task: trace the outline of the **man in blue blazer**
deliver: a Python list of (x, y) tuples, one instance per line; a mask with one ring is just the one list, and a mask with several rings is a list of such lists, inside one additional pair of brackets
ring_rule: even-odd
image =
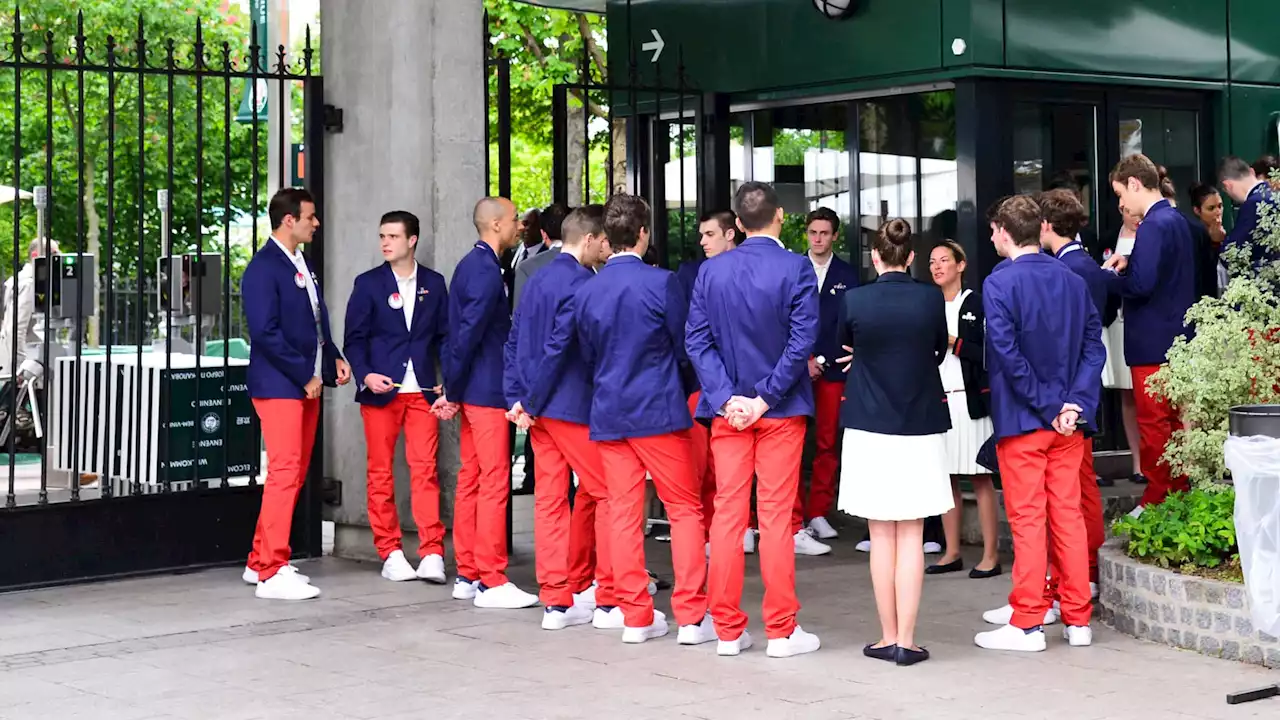
[[(360, 403), (367, 449), (367, 507), (375, 546), (384, 563), (381, 576), (394, 582), (421, 579), (442, 585), (446, 580), (443, 559), (444, 526), (440, 519), (440, 492), (436, 464), (439, 416), (453, 409), (437, 392), (437, 364), (447, 337), (447, 295), (444, 276), (417, 263), (414, 257), (420, 228), (418, 217), (402, 210), (382, 215), (378, 236), (385, 263), (356, 277), (346, 312), (344, 348), (357, 382), (356, 402)], [(420, 565), (415, 571), (403, 554), (400, 523), (395, 502), (393, 464), (396, 443), (403, 431), (405, 438), (405, 454), (410, 470), (412, 512), (418, 532)]]
[(1113, 255), (1104, 266), (1124, 273), (1115, 280), (1115, 288), (1123, 301), (1125, 360), (1131, 371), (1139, 433), (1142, 474), (1149, 480), (1135, 512), (1140, 513), (1143, 506), (1162, 503), (1170, 492), (1187, 490), (1187, 477), (1175, 477), (1163, 454), (1171, 437), (1182, 425), (1177, 409), (1165, 400), (1147, 394), (1147, 380), (1163, 365), (1175, 337), (1191, 333), (1184, 316), (1197, 300), (1195, 242), (1189, 223), (1162, 195), (1161, 184), (1168, 181), (1160, 168), (1144, 155), (1133, 155), (1121, 160), (1110, 175), (1112, 187), (1123, 206), (1143, 213), (1131, 256)]
[(813, 390), (807, 371), (818, 329), (817, 277), (809, 261), (786, 250), (779, 240), (784, 213), (773, 187), (761, 182), (746, 182), (735, 193), (735, 211), (746, 238), (736, 250), (705, 262), (696, 281), (686, 329), (686, 347), (703, 389), (696, 417), (711, 424), (711, 446), (716, 472), (715, 513), (711, 530), (711, 566), (708, 584), (720, 655), (735, 656), (751, 645), (746, 614), (742, 611), (743, 561), (742, 536), (747, 527), (752, 478), (756, 477), (762, 573), (766, 588), (764, 611), (769, 656), (786, 657), (818, 650), (820, 642), (796, 623), (799, 604), (795, 594), (795, 544), (791, 528), (791, 516), (797, 495), (806, 419), (813, 414)]
[[(579, 287), (595, 275), (595, 270), (610, 254), (603, 229), (604, 208), (596, 204), (575, 209), (563, 223), (563, 242), (553, 259), (529, 280), (523, 300), (516, 308), (506, 346), (505, 396), (511, 408), (507, 416), (527, 431), (544, 474), (535, 487), (535, 548), (540, 595), (545, 608), (542, 629), (557, 630), (589, 622), (602, 629), (622, 628), (622, 612), (616, 608), (608, 540), (610, 531), (607, 487), (600, 450), (588, 437), (592, 389), (589, 369), (584, 366), (577, 351), (574, 297)], [(571, 467), (581, 484), (572, 510), (568, 500)]]
[(1017, 196), (1002, 203), (993, 223), (993, 245), (1012, 262), (984, 280), (983, 299), (994, 433), (1014, 547), (1013, 588), (1009, 598), (1013, 613), (1007, 625), (975, 636), (976, 645), (988, 649), (1034, 652), (1046, 649), (1043, 625), (1053, 602), (1045, 589), (1050, 543), (1057, 573), (1061, 616), (1069, 643), (1074, 646), (1090, 645), (1092, 634), (1089, 625), (1092, 612), (1087, 559), (1087, 533), (1081, 509), (1080, 467), (1084, 447), (1083, 428), (1094, 428), (1101, 390), (1099, 379), (1105, 360), (1099, 316), (1082, 279), (1057, 259), (1041, 251), (1042, 213), (1030, 197)]
[(302, 188), (285, 188), (274, 194), (267, 209), (273, 230), (270, 239), (258, 250), (244, 271), (241, 288), (251, 347), (246, 383), (261, 425), (269, 463), (261, 508), (244, 581), (256, 585), (256, 596), (265, 599), (300, 600), (318, 597), (321, 593), (289, 563), (291, 523), (298, 494), (306, 478), (319, 417), (322, 386), (344, 385), (351, 379), (350, 369), (331, 340), (328, 312), (320, 292), (318, 280), (300, 246), (310, 243), (319, 225), (312, 196)]
[(668, 633), (664, 613), (654, 610), (644, 563), (643, 533), (646, 475), (651, 475), (671, 525), (671, 548), (675, 579), (671, 605), (679, 626), (679, 644), (701, 644), (715, 639), (704, 590), (706, 577), (705, 538), (698, 483), (693, 471), (689, 429), (692, 423), (677, 368), (684, 351), (685, 297), (673, 272), (646, 265), (642, 258), (649, 245), (650, 209), (644, 198), (617, 193), (605, 204), (605, 232), (614, 253), (597, 275), (581, 285), (574, 298), (580, 358), (591, 371), (592, 391), (589, 423), (590, 439), (598, 442), (607, 479), (612, 532), (610, 539), (617, 602), (624, 616), (623, 643), (641, 643)]
[(809, 245), (808, 258), (817, 277), (819, 306), (818, 335), (808, 366), (809, 376), (813, 384), (815, 407), (814, 436), (816, 447), (808, 491), (802, 485), (797, 494), (792, 520), (796, 554), (819, 555), (830, 552), (830, 547), (818, 539), (834, 539), (839, 535), (826, 518), (835, 501), (839, 466), (840, 409), (845, 385), (845, 374), (835, 360), (843, 354), (837, 343), (840, 307), (846, 290), (859, 286), (858, 271), (835, 254), (835, 246), (841, 227), (839, 217), (829, 208), (821, 207), (808, 214), (806, 228)]
[(524, 592), (508, 580), (506, 532), (510, 469), (510, 440), (503, 387), (503, 349), (511, 324), (506, 289), (499, 260), (503, 251), (518, 242), (516, 209), (508, 199), (487, 197), (478, 202), (473, 211), (473, 222), (479, 237), (472, 250), (458, 262), (449, 288), (447, 353), (443, 357), (444, 390), (449, 402), (459, 404), (461, 462), (455, 496), (453, 535), (457, 575), (452, 593), (455, 599), (474, 601), (475, 607), (513, 609), (531, 607), (538, 602), (537, 596)]
[(1234, 204), (1239, 208), (1232, 230), (1223, 243), (1222, 250), (1253, 245), (1249, 258), (1256, 268), (1265, 263), (1277, 261), (1276, 254), (1255, 241), (1253, 236), (1258, 226), (1260, 204), (1275, 202), (1268, 177), (1259, 177), (1254, 169), (1239, 157), (1228, 156), (1220, 163), (1218, 171), (1219, 181)]

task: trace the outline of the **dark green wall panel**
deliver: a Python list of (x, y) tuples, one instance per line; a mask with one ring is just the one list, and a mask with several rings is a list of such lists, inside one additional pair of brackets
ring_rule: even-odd
[(1276, 113), (1280, 113), (1280, 88), (1236, 85), (1231, 88), (1229, 100), (1231, 130), (1228, 151), (1242, 157), (1251, 162), (1264, 153), (1276, 153), (1277, 147)]
[(1230, 0), (1231, 60), (1232, 79), (1239, 82), (1268, 83), (1280, 83), (1280, 0)]
[[(1004, 53), (1003, 0), (944, 0), (942, 8), (944, 47), (943, 57), (945, 66), (952, 68), (976, 65), (998, 67), (1004, 65)], [(952, 44), (956, 38), (963, 39), (967, 47), (965, 52), (957, 57), (951, 50)]]

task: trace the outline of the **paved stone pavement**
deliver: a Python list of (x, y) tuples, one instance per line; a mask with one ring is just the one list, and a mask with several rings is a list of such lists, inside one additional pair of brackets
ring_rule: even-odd
[[(977, 582), (962, 575), (928, 579), (919, 636), (935, 658), (917, 667), (901, 668), (861, 657), (862, 645), (878, 633), (865, 557), (842, 538), (832, 556), (797, 560), (803, 626), (821, 636), (824, 649), (813, 655), (785, 660), (769, 660), (759, 646), (737, 658), (718, 658), (712, 644), (688, 649), (675, 645), (675, 634), (638, 646), (623, 646), (616, 634), (580, 627), (553, 634), (539, 629), (539, 611), (485, 611), (450, 599), (445, 587), (389, 583), (379, 578), (377, 566), (328, 558), (301, 564), (325, 594), (319, 601), (293, 604), (258, 601), (240, 581), (238, 568), (0, 595), (0, 719), (139, 719), (170, 718), (267, 719), (410, 718), (520, 719), (605, 717), (637, 720), (687, 718), (750, 720), (853, 718), (1005, 719), (1206, 718), (1280, 717), (1280, 699), (1232, 707), (1223, 702), (1226, 692), (1280, 682), (1280, 672), (1205, 658), (1098, 630), (1093, 648), (1071, 649), (1054, 633), (1048, 652), (1032, 656), (991, 653), (972, 646), (972, 633), (983, 628), (979, 612), (1003, 602), (1009, 577)], [(746, 598), (758, 638), (761, 586), (751, 557)], [(513, 579), (532, 589), (531, 558), (526, 551), (513, 566)], [(669, 567), (668, 546), (650, 541), (650, 566)]]

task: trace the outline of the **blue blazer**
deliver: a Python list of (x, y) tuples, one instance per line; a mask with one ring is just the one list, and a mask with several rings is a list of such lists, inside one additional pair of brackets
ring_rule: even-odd
[(478, 241), (471, 251), (461, 259), (456, 267), (449, 290), (447, 317), (448, 351), (442, 357), (445, 392), (450, 401), (485, 407), (506, 409), (503, 387), (503, 347), (511, 328), (507, 289), (498, 258), (489, 246)]
[(560, 253), (528, 281), (512, 321), (512, 327), (505, 346), (505, 397), (509, 407), (520, 401), (526, 412), (535, 417), (546, 417), (584, 425), (589, 423), (592, 398), (591, 374), (581, 360), (578, 345), (574, 298), (578, 289), (596, 274), (569, 255)]
[[(1222, 251), (1239, 245), (1255, 242), (1253, 236), (1259, 221), (1259, 205), (1264, 202), (1269, 203), (1274, 202), (1274, 196), (1269, 184), (1263, 179), (1252, 189), (1241, 206), (1236, 216), (1233, 228), (1223, 243)], [(1273, 253), (1256, 243), (1252, 250), (1251, 256), (1255, 268), (1261, 267), (1264, 263), (1277, 261)]]
[(709, 421), (733, 395), (762, 398), (768, 405), (767, 419), (814, 415), (813, 387), (808, 380), (808, 364), (817, 335), (818, 304), (816, 276), (807, 258), (787, 251), (769, 237), (749, 237), (735, 249), (704, 262), (696, 282), (685, 333), (686, 348), (703, 390), (695, 412), (699, 419)]
[(936, 286), (916, 281), (903, 271), (882, 274), (874, 283), (845, 293), (837, 341), (853, 348), (853, 360), (848, 372), (841, 412), (841, 427), (880, 434), (915, 436), (944, 433), (952, 427), (938, 367), (948, 352), (948, 330), (943, 293)]
[(1085, 282), (1089, 296), (1097, 311), (1104, 327), (1109, 326), (1116, 316), (1116, 297), (1111, 293), (1112, 275), (1101, 268), (1097, 262), (1083, 247), (1079, 242), (1073, 241), (1064, 246), (1054, 255)]
[(835, 382), (846, 382), (846, 376), (841, 366), (836, 363), (836, 359), (845, 355), (837, 340), (839, 325), (839, 316), (843, 303), (843, 296), (847, 290), (858, 287), (859, 283), (859, 272), (850, 264), (833, 254), (824, 283), (818, 290), (819, 306), (818, 334), (813, 351), (813, 356), (823, 356), (826, 361), (826, 369), (822, 376), (824, 380)]
[(580, 355), (592, 372), (593, 390), (589, 425), (591, 440), (602, 441), (661, 435), (690, 428), (692, 423), (678, 373), (678, 360), (684, 356), (683, 333), (686, 316), (684, 297), (674, 273), (646, 265), (641, 259), (631, 254), (612, 257), (595, 277), (582, 284), (574, 298)]
[(694, 286), (701, 267), (705, 261), (705, 258), (683, 261), (676, 270), (676, 276), (680, 283), (681, 287), (685, 294), (687, 300), (691, 301)]
[(1187, 311), (1197, 300), (1195, 242), (1190, 226), (1184, 216), (1162, 199), (1150, 208), (1138, 229), (1133, 252), (1130, 256), (1125, 273), (1112, 282), (1118, 293), (1123, 298), (1125, 359), (1129, 367), (1159, 365), (1165, 362), (1167, 352), (1175, 337), (1190, 333), (1184, 319)]
[[(298, 271), (292, 261), (273, 239), (268, 239), (249, 262), (242, 276), (241, 289), (244, 310), (251, 343), (246, 382), (250, 397), (268, 399), (305, 399), (304, 387), (315, 375), (317, 347), (317, 325), (306, 288), (297, 286)], [(336, 361), (342, 357), (332, 341), (328, 312), (318, 280), (307, 258), (307, 267), (316, 285), (320, 315), (319, 322), (322, 344), (321, 378), (326, 386), (336, 387)]]
[(371, 373), (385, 375), (396, 383), (402, 382), (410, 359), (425, 400), (433, 403), (438, 396), (429, 389), (436, 384), (438, 358), (444, 353), (447, 337), (448, 298), (443, 275), (417, 264), (417, 293), (410, 327), (406, 327), (403, 309), (390, 308), (389, 298), (400, 290), (389, 262), (357, 276), (346, 310), (343, 346), (357, 387), (356, 402), (377, 407), (388, 405), (397, 393), (376, 394), (364, 386), (364, 378)]
[(1063, 263), (1045, 254), (1024, 255), (985, 279), (983, 295), (986, 324), (987, 361), (992, 394), (992, 419), (997, 439), (1050, 428), (1065, 403), (1080, 405), (1082, 430), (1095, 430), (1101, 391), (1100, 377), (1106, 356), (1101, 339), (1102, 321), (1082, 279)]

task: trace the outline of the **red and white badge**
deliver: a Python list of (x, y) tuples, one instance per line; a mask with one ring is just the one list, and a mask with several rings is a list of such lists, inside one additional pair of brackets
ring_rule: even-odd
[(302, 273), (296, 273), (294, 278), (296, 286), (301, 289), (305, 288), (306, 286), (305, 278)]
[(388, 298), (387, 302), (390, 308), (397, 310), (403, 309), (404, 304), (403, 299), (399, 293), (393, 293)]

